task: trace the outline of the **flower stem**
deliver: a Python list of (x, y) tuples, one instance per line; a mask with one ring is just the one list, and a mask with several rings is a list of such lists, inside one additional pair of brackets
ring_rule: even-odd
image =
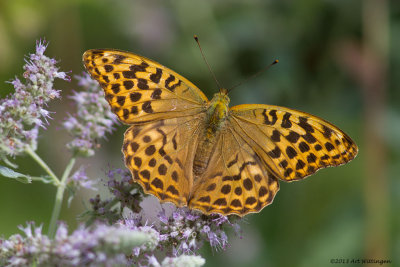
[(45, 162), (41, 159), (39, 155), (38, 155), (28, 146), (25, 150), (49, 175), (52, 179), (55, 185), (58, 186), (60, 185), (60, 181), (59, 179)]
[(48, 236), (52, 238), (54, 237), (56, 229), (56, 224), (59, 217), (63, 200), (64, 193), (66, 186), (67, 179), (75, 163), (76, 159), (75, 157), (72, 157), (70, 161), (65, 169), (61, 179), (61, 181), (57, 189), (56, 197), (50, 222), (48, 233)]

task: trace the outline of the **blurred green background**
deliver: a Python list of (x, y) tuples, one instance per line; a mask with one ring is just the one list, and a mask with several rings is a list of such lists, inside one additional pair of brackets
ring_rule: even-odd
[[(277, 59), (281, 62), (258, 77), (246, 82), (230, 94), (232, 105), (243, 103), (260, 103), (286, 106), (317, 115), (337, 125), (352, 137), (360, 149), (358, 157), (347, 165), (323, 170), (303, 181), (291, 183), (281, 182), (281, 189), (272, 205), (267, 207), (258, 214), (247, 216), (242, 224), (243, 238), (231, 237), (230, 248), (223, 252), (212, 252), (206, 247), (203, 252), (209, 266), (331, 266), (330, 259), (389, 259), (400, 267), (400, 218), (399, 214), (400, 192), (400, 89), (400, 1), (368, 0), (327, 0), (279, 1), (267, 0), (233, 1), (152, 0), (148, 1), (120, 0), (72, 0), (68, 1), (40, 0), (2, 0), (0, 4), (0, 64), (1, 98), (11, 92), (11, 84), (2, 83), (13, 79), (15, 75), (22, 75), (23, 55), (34, 51), (35, 41), (43, 37), (50, 43), (46, 54), (59, 60), (62, 71), (72, 71), (73, 75), (82, 73), (81, 55), (85, 50), (93, 48), (116, 48), (134, 52), (155, 60), (183, 75), (204, 91), (210, 99), (217, 89), (193, 39), (194, 34), (198, 35), (207, 58), (221, 84), (229, 89)], [(7, 237), (18, 231), (17, 226), (28, 221), (42, 222), (47, 230), (56, 188), (38, 183), (25, 185), (0, 177), (0, 235)], [(38, 152), (59, 175), (69, 160), (69, 154), (63, 145), (71, 139), (61, 128), (62, 118), (75, 110), (67, 96), (78, 87), (74, 79), (71, 83), (58, 80), (55, 87), (62, 90), (63, 99), (55, 101), (50, 106), (54, 119), (46, 131), (42, 131)], [(120, 126), (93, 158), (79, 161), (86, 165), (91, 178), (102, 178), (108, 166), (123, 167), (120, 149), (125, 126)], [(84, 210), (85, 202), (97, 192), (83, 191), (74, 199), (70, 208), (64, 205), (60, 219), (67, 221), (71, 229), (77, 226), (76, 216)], [(18, 157), (16, 161), (23, 172), (37, 175), (43, 172), (27, 157)]]

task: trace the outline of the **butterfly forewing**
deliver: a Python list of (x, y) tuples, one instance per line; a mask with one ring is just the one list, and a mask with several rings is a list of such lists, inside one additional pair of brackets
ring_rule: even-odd
[(92, 77), (98, 81), (104, 90), (105, 96), (114, 112), (122, 122), (129, 124), (146, 122), (160, 119), (173, 118), (180, 116), (189, 116), (204, 111), (205, 105), (208, 100), (202, 92), (194, 85), (189, 81), (178, 74), (160, 64), (143, 57), (127, 52), (116, 50), (93, 49), (85, 52), (83, 56), (83, 61), (86, 68)]
[(316, 172), (318, 169), (330, 166), (337, 166), (345, 163), (351, 160), (356, 156), (358, 149), (354, 142), (341, 130), (327, 121), (307, 113), (294, 110), (282, 107), (269, 105), (240, 105), (233, 107), (230, 111), (230, 115), (229, 120), (237, 133), (239, 133), (254, 150), (264, 161), (270, 170), (280, 178), (288, 181), (301, 179)]

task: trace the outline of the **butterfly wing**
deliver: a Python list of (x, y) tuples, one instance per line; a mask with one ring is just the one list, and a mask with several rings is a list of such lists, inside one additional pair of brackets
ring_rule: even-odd
[(189, 116), (204, 111), (207, 100), (206, 96), (198, 88), (185, 78), (158, 63), (144, 57), (131, 53), (118, 50), (102, 49), (87, 50), (83, 55), (83, 61), (86, 68), (92, 77), (99, 82), (105, 93), (105, 96), (113, 111), (119, 118), (123, 122), (129, 124), (141, 123), (151, 121), (182, 116)]
[(194, 185), (194, 193), (189, 200), (189, 207), (201, 210), (206, 213), (238, 214), (240, 216), (253, 212), (258, 212), (264, 207), (272, 202), (274, 197), (279, 189), (278, 178), (288, 181), (302, 179), (324, 167), (341, 165), (351, 160), (357, 155), (358, 149), (355, 143), (343, 132), (338, 128), (325, 120), (309, 114), (291, 109), (268, 105), (241, 105), (231, 108), (224, 128), (219, 138), (210, 163), (202, 177)]
[(269, 105), (241, 105), (231, 108), (230, 112), (229, 121), (234, 129), (246, 142), (265, 163), (270, 171), (283, 180), (289, 181), (302, 179), (314, 173), (318, 170), (330, 166), (337, 166), (348, 162), (354, 158), (358, 152), (358, 148), (351, 138), (337, 127), (330, 123), (322, 119), (307, 113), (282, 107)]
[(172, 202), (180, 207), (186, 205), (193, 182), (192, 171), (193, 160), (197, 141), (195, 137), (199, 135), (199, 130), (202, 129), (205, 114), (201, 113), (197, 115), (161, 120), (132, 126), (126, 131), (124, 139), (123, 150), (126, 166), (130, 169), (133, 179), (143, 186), (144, 192), (153, 194), (163, 202), (167, 201)]
[(195, 136), (199, 136), (198, 131), (204, 121), (207, 99), (199, 89), (189, 81), (173, 71), (147, 58), (124, 51), (103, 49), (87, 50), (83, 56), (83, 62), (90, 75), (99, 82), (112, 109), (122, 122), (133, 125), (126, 131), (124, 138), (123, 151), (126, 166), (130, 169), (133, 179), (142, 185), (145, 192), (153, 194), (163, 201), (169, 201), (174, 203), (178, 206), (186, 205), (189, 192), (192, 186), (192, 164), (197, 143)]
[(193, 194), (189, 201), (189, 207), (193, 209), (197, 209), (207, 214), (214, 213), (220, 213), (225, 215), (232, 214), (236, 214), (240, 216), (253, 212), (258, 212), (265, 206), (271, 203), (279, 188), (278, 180), (274, 174), (268, 170), (263, 161), (241, 135), (239, 135), (228, 121), (224, 129), (217, 140), (216, 145), (209, 164), (204, 173), (194, 184)]

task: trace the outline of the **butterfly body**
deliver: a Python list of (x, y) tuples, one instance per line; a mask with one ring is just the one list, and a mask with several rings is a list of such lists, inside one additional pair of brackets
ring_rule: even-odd
[(285, 181), (293, 181), (302, 179), (325, 167), (342, 165), (357, 156), (358, 148), (348, 135), (332, 124), (314, 115), (288, 108), (270, 105), (252, 104), (240, 105), (229, 108), (229, 98), (225, 89), (221, 89), (210, 101), (196, 86), (180, 75), (158, 63), (144, 57), (132, 53), (110, 49), (95, 49), (86, 51), (83, 56), (84, 65), (93, 78), (99, 82), (112, 109), (119, 119), (130, 126), (125, 134), (122, 150), (127, 168), (131, 171), (133, 180), (141, 185), (145, 192), (152, 194), (164, 202), (172, 202), (177, 205), (200, 210), (204, 213), (236, 214), (240, 216), (259, 211), (272, 202), (279, 189), (278, 179)]
[(213, 149), (215, 149), (215, 145), (224, 127), (225, 122), (227, 118), (229, 110), (229, 104), (230, 100), (226, 93), (226, 90), (221, 90), (221, 92), (214, 95), (207, 107), (203, 130), (199, 135), (199, 141), (197, 146), (193, 164), (193, 172), (195, 180), (203, 174), (207, 167), (211, 157), (213, 153)]

